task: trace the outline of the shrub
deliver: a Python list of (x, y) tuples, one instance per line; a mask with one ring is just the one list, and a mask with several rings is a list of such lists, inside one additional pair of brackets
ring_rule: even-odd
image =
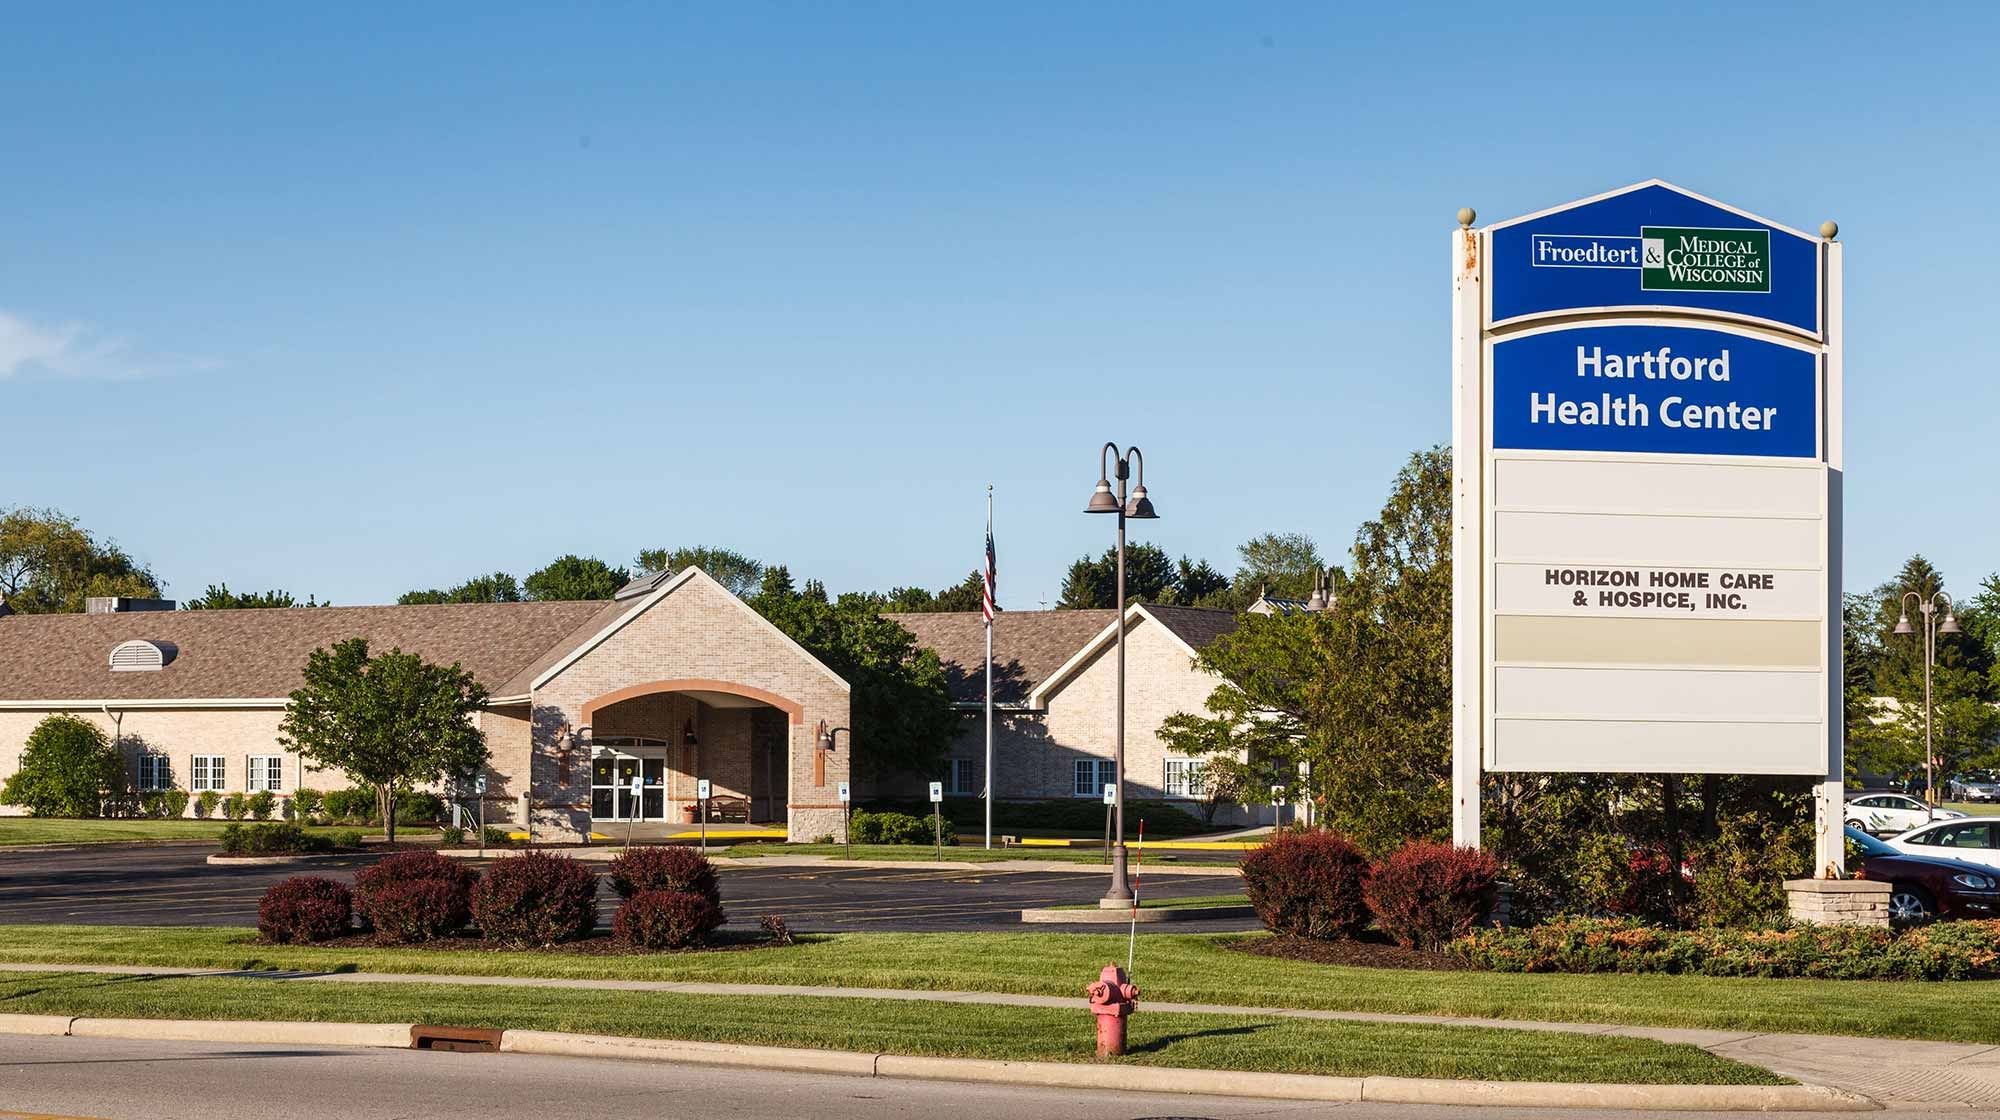
[[(921, 817), (894, 811), (882, 812), (855, 809), (851, 815), (849, 825), (850, 835), (854, 842), (863, 843), (930, 845), (935, 842), (933, 818), (927, 814)], [(955, 846), (958, 841), (950, 821), (943, 819), (943, 845)]]
[[(1043, 801), (996, 801), (992, 808), (995, 831), (1024, 830), (1100, 835), (1105, 825), (1102, 803), (1094, 797), (1087, 799), (1055, 799)], [(1198, 834), (1213, 830), (1199, 817), (1186, 811), (1182, 805), (1159, 799), (1126, 798), (1128, 820), (1145, 819), (1147, 836), (1166, 838)], [(985, 802), (976, 796), (946, 797), (941, 804), (943, 818), (956, 828), (975, 829), (984, 822)], [(855, 813), (893, 811), (928, 820), (932, 812), (928, 800), (904, 799), (873, 799), (855, 806)]]
[(1433, 951), (1460, 937), (1482, 920), (1494, 902), (1500, 863), (1491, 855), (1479, 850), (1426, 841), (1410, 841), (1375, 868), (1364, 886), (1364, 897), (1380, 928), (1403, 947)]
[(764, 915), (760, 920), (760, 927), (774, 945), (789, 946), (795, 943), (795, 937), (783, 916), (775, 913)]
[(1695, 918), (1702, 926), (1767, 927), (1786, 919), (1788, 909), (1783, 881), (1811, 875), (1812, 821), (1810, 813), (1800, 813), (1787, 822), (1746, 815), (1727, 818), (1720, 823), (1716, 837), (1697, 848), (1692, 859)]
[(583, 937), (594, 928), (597, 875), (587, 867), (568, 858), (531, 851), (519, 857), (501, 860), (479, 880), (472, 893), (472, 911), (480, 930), (490, 939), (525, 946), (547, 945)]
[(444, 800), (437, 794), (419, 791), (405, 791), (397, 793), (395, 800), (398, 823), (427, 824), (442, 820), (446, 813)]
[(335, 821), (365, 824), (372, 823), (378, 815), (374, 790), (350, 788), (326, 792), (323, 796), (322, 803), (326, 816)]
[(1366, 857), (1340, 834), (1321, 828), (1276, 831), (1265, 844), (1249, 853), (1240, 866), (1247, 895), (1260, 921), (1274, 933), (1328, 940), (1357, 933), (1368, 921), (1362, 890), (1369, 866)]
[(478, 873), (461, 863), (429, 850), (394, 854), (357, 873), (354, 892), (357, 913), (387, 939), (401, 943), (434, 940), (464, 927), (470, 916), (470, 894)]
[(167, 818), (181, 818), (185, 813), (189, 803), (189, 793), (183, 790), (174, 789), (159, 792), (158, 796), (160, 800), (160, 815)]
[(222, 803), (224, 816), (228, 819), (234, 821), (242, 821), (246, 815), (247, 800), (245, 794), (238, 792), (227, 794)]
[(196, 816), (204, 819), (213, 817), (222, 796), (217, 792), (210, 790), (201, 792), (196, 800)]
[(1729, 929), (1671, 930), (1623, 919), (1560, 919), (1527, 929), (1477, 930), (1448, 947), (1450, 952), (1471, 964), (1505, 972), (1626, 973), (1669, 973), (1740, 977), (1890, 980), (1959, 980), (1991, 975), (2000, 967), (2000, 920), (1941, 923), (1897, 932), (1876, 927), (1817, 925), (1757, 930)]
[(491, 825), (486, 825), (481, 832), (483, 843), (488, 846), (505, 846), (513, 843), (509, 830), (503, 827)]
[(325, 795), (320, 791), (306, 788), (300, 788), (294, 792), (292, 800), (293, 811), (295, 818), (304, 821), (310, 821), (316, 819), (323, 809)]
[(466, 832), (463, 828), (448, 826), (441, 829), (440, 836), (442, 845), (455, 847), (464, 845), (466, 837)]
[(617, 910), (613, 923), (614, 937), (623, 944), (646, 949), (683, 949), (699, 945), (724, 922), (723, 912), (712, 899), (693, 892), (662, 890), (642, 890), (628, 898)]
[(0, 787), (0, 803), (24, 807), (31, 815), (46, 817), (96, 817), (103, 811), (102, 791), (121, 792), (126, 786), (124, 763), (117, 749), (96, 725), (72, 715), (52, 715), (40, 721), (28, 735), (14, 773)]
[(260, 821), (268, 820), (275, 806), (275, 794), (268, 790), (262, 790), (250, 795), (245, 801), (245, 807), (249, 816), (253, 819)]
[(348, 927), (352, 911), (350, 891), (342, 884), (329, 878), (310, 876), (294, 876), (275, 884), (266, 891), (260, 903), (258, 925), (260, 933), (268, 940), (281, 943), (325, 940), (343, 934)]
[(150, 818), (161, 818), (165, 816), (165, 807), (163, 794), (156, 792), (142, 792), (139, 797), (140, 807), (140, 815)]
[(337, 848), (345, 850), (355, 850), (362, 847), (362, 835), (359, 830), (351, 829), (335, 830), (330, 835), (331, 842)]
[(653, 846), (629, 849), (611, 862), (608, 868), (609, 882), (621, 898), (630, 899), (643, 892), (676, 892), (697, 894), (720, 906), (721, 899), (717, 874), (713, 864), (701, 853), (687, 847)]
[(326, 838), (307, 833), (301, 826), (288, 822), (277, 822), (248, 825), (233, 821), (222, 830), (219, 839), (225, 853), (239, 855), (303, 854), (330, 851), (335, 845)]

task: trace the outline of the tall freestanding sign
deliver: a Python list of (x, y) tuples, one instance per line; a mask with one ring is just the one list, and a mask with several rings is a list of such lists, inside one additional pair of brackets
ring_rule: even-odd
[(1483, 770), (1811, 775), (1818, 780), (1816, 865), (1842, 867), (1841, 510), (1841, 252), (1831, 222), (1813, 237), (1656, 180), (1476, 230), (1469, 210), (1452, 236), (1454, 360), (1454, 840), (1477, 845)]

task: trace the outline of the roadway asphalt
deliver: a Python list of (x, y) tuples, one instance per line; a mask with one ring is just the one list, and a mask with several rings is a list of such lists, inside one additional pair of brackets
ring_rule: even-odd
[[(1017, 918), (1022, 908), (1090, 902), (1100, 894), (1106, 873), (1095, 868), (1076, 872), (1008, 871), (1002, 862), (946, 871), (891, 868), (752, 867), (727, 869), (721, 876), (725, 908), (733, 927), (754, 928), (761, 916), (777, 912), (797, 931), (1088, 930), (1102, 933), (1106, 927), (1024, 926)], [(37, 923), (128, 925), (255, 925), (258, 899), (269, 885), (294, 874), (324, 875), (349, 880), (374, 857), (359, 855), (292, 865), (216, 866), (203, 862), (214, 849), (205, 845), (106, 846), (34, 851), (0, 851), (0, 924)], [(1232, 874), (1159, 876), (1143, 884), (1149, 897), (1214, 895), (1240, 891), (1240, 880)], [(1255, 928), (1252, 919), (1223, 919), (1152, 928), (1191, 932)], [(606, 925), (617, 900), (607, 884), (599, 894)]]
[(1611, 1120), (1652, 1115), (1694, 1120), (1719, 1114), (1411, 1106), (1368, 1103), (1331, 1104), (1106, 1091), (1082, 1097), (1075, 1091), (809, 1074), (549, 1056), (0, 1036), (0, 1117), (33, 1116), (45, 1120), (213, 1120), (217, 1117), (258, 1117), (267, 1120), (385, 1120), (415, 1116), (433, 1120), (491, 1120), (495, 1117), (656, 1117), (668, 1120), (763, 1120), (798, 1117), (814, 1120), (929, 1120), (942, 1115), (978, 1116), (981, 1120), (1029, 1120), (1081, 1116), (1102, 1120), (1232, 1120), (1256, 1117), (1337, 1117), (1341, 1120), (1441, 1120), (1475, 1115), (1483, 1120)]

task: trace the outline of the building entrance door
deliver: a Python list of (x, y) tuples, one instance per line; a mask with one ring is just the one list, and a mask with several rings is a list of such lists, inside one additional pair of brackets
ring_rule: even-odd
[[(595, 740), (592, 761), (592, 819), (598, 821), (627, 822), (659, 821), (665, 819), (666, 742), (637, 738)], [(641, 792), (636, 798), (631, 791), (634, 777), (641, 779)]]

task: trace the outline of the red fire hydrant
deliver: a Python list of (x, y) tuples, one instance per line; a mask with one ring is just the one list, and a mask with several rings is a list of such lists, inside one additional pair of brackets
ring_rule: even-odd
[(1097, 1054), (1099, 1058), (1122, 1055), (1126, 1050), (1127, 1018), (1132, 1012), (1139, 994), (1137, 987), (1131, 984), (1123, 970), (1115, 964), (1106, 964), (1097, 981), (1087, 987), (1090, 1010), (1097, 1018)]

